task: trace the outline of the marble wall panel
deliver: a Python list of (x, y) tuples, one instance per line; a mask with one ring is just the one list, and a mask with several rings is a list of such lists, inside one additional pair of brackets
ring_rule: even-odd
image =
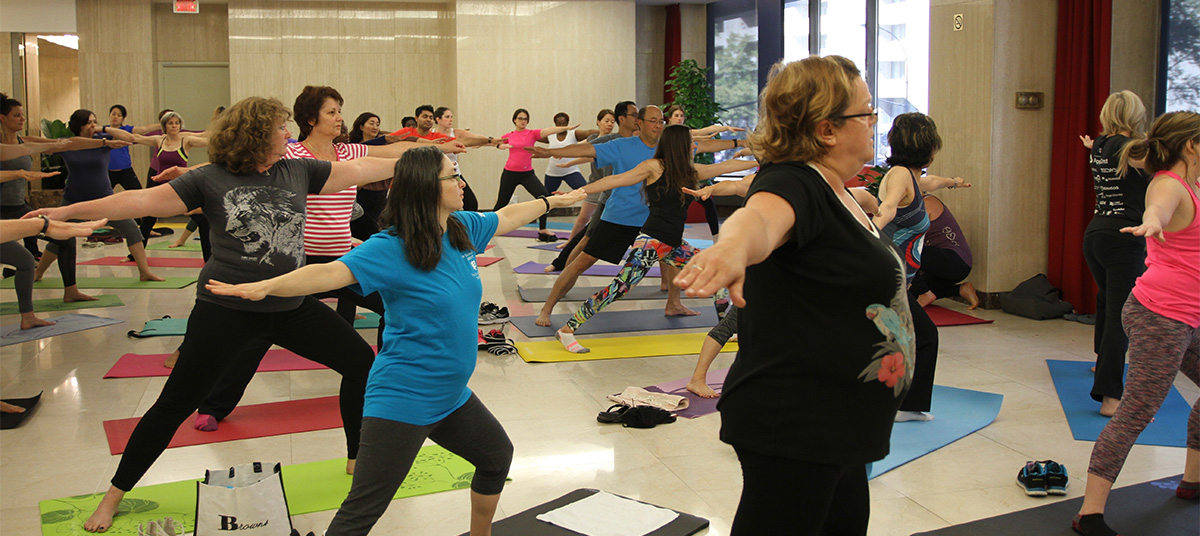
[(1158, 58), (1159, 30), (1161, 16), (1158, 3), (1139, 0), (1113, 0), (1112, 5), (1113, 12), (1110, 87), (1112, 92), (1128, 89), (1139, 95), (1152, 115), (1155, 108)]
[[(39, 39), (39, 52), (38, 57), (40, 77), (39, 81), (40, 99), (40, 117), (67, 121), (71, 113), (80, 108), (79, 69), (78, 54), (76, 50), (61, 46)], [(99, 120), (107, 109), (105, 106), (104, 111), (95, 110)]]
[(160, 62), (227, 62), (229, 58), (229, 38), (227, 4), (217, 4), (205, 3), (198, 14), (175, 14), (171, 4), (159, 3), (152, 5), (152, 19), (154, 38), (155, 61)]
[(18, 57), (13, 54), (11, 45), (12, 33), (8, 32), (0, 32), (0, 92), (10, 96), (14, 96), (14, 87), (13, 76), (15, 72), (20, 72), (21, 70)]

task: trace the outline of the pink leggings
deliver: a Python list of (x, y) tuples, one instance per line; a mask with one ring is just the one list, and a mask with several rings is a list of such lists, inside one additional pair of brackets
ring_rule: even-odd
[[(1099, 436), (1093, 449), (1088, 472), (1111, 481), (1115, 481), (1134, 442), (1159, 409), (1169, 392), (1178, 371), (1182, 371), (1194, 383), (1200, 386), (1200, 330), (1158, 314), (1148, 309), (1130, 293), (1122, 311), (1122, 321), (1129, 340), (1128, 360), (1129, 366), (1125, 390), (1118, 410)], [(1196, 402), (1190, 413), (1187, 428), (1187, 448), (1200, 450), (1200, 401)]]

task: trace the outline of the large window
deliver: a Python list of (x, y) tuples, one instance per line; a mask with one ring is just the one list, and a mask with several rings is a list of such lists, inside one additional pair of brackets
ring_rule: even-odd
[(758, 67), (758, 17), (754, 2), (741, 6), (734, 5), (732, 11), (713, 18), (712, 63), (715, 100), (727, 110), (719, 115), (724, 124), (750, 129), (757, 123)]
[(1200, 110), (1200, 36), (1200, 4), (1192, 0), (1170, 0), (1164, 3), (1167, 18), (1164, 47), (1165, 59), (1165, 79), (1159, 80), (1165, 87), (1165, 112), (1186, 110), (1195, 111)]

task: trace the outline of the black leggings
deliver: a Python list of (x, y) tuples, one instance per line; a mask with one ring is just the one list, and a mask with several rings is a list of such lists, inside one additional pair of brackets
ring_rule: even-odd
[[(224, 374), (198, 409), (199, 414), (212, 416), (219, 421), (224, 419), (237, 407), (248, 385), (256, 373), (263, 356), (259, 355), (255, 358), (238, 361)], [(380, 315), (380, 319), (377, 334), (377, 348), (382, 347), (382, 340), (384, 329), (384, 305), (378, 292), (363, 297), (347, 287), (314, 295), (318, 299), (334, 297), (338, 299), (336, 312), (345, 322), (353, 327), (357, 307), (362, 306)], [(306, 256), (306, 264), (322, 264), (337, 260), (339, 257), (313, 256)]]
[[(57, 261), (64, 287), (76, 286), (76, 267), (77, 251), (75, 238), (60, 240), (45, 238), (44, 240), (57, 246)], [(25, 214), (34, 210), (31, 206), (26, 204), (19, 206), (8, 206), (0, 207), (0, 220), (19, 219)], [(28, 250), (28, 243), (25, 244)]]
[(719, 232), (719, 217), (714, 200), (711, 198), (695, 201), (704, 208), (706, 218), (711, 234), (715, 237)]
[(179, 426), (201, 403), (222, 376), (233, 364), (248, 360), (257, 360), (273, 344), (277, 344), (306, 358), (327, 366), (342, 375), (339, 404), (346, 438), (348, 457), (354, 460), (358, 452), (365, 386), (374, 355), (367, 343), (333, 311), (313, 297), (305, 297), (301, 305), (293, 310), (277, 312), (251, 312), (238, 310), (198, 300), (190, 315), (180, 356), (157, 400), (141, 419), (133, 432), (111, 483), (118, 489), (129, 491), (167, 447)]
[(926, 245), (921, 254), (921, 266), (913, 280), (911, 288), (914, 295), (919, 296), (932, 291), (937, 298), (955, 297), (959, 296), (960, 283), (967, 279), (972, 269), (959, 255), (952, 250), (943, 248), (932, 248)]
[(931, 407), (931, 400), (939, 347), (939, 335), (936, 324), (932, 321), (925, 310), (917, 301), (916, 297), (910, 288), (908, 300), (913, 323), (916, 348), (913, 382), (899, 409), (903, 411), (913, 411), (928, 412)]
[[(148, 241), (154, 226), (157, 222), (157, 218), (150, 216), (143, 216), (140, 220), (140, 224), (139, 229), (143, 238), (143, 245), (148, 247)], [(152, 180), (151, 178), (160, 172), (149, 167), (148, 171), (146, 188), (158, 187), (163, 184)], [(205, 239), (202, 236), (202, 241)]]
[(788, 535), (792, 536), (841, 535), (866, 535), (870, 513), (870, 499), (865, 464), (841, 465), (802, 461), (755, 453), (735, 446), (743, 474), (743, 489), (730, 534), (735, 536)]
[(407, 476), (426, 437), (451, 452), (460, 456), (475, 466), (470, 488), (481, 495), (497, 495), (501, 492), (512, 462), (513, 446), (502, 426), (473, 393), (465, 404), (437, 423), (420, 426), (383, 418), (367, 417), (363, 419), (362, 447), (349, 494), (337, 512), (326, 533), (330, 536), (367, 535), (390, 504), (395, 493)]
[[(513, 171), (505, 169), (502, 173), (498, 197), (493, 211), (497, 211), (507, 205), (517, 186), (523, 186), (527, 192), (536, 197), (543, 197), (548, 195), (544, 186), (533, 171)], [(539, 230), (545, 230), (547, 226), (547, 215), (539, 217)]]
[(1104, 397), (1120, 399), (1123, 395), (1126, 355), (1129, 342), (1122, 323), (1122, 309), (1134, 286), (1136, 280), (1145, 270), (1146, 251), (1144, 238), (1122, 233), (1115, 228), (1108, 229), (1090, 225), (1083, 238), (1083, 251), (1085, 259), (1098, 287), (1096, 302), (1096, 323), (1094, 329), (1094, 350), (1097, 356), (1095, 374), (1090, 396), (1097, 401), (1102, 401)]
[(132, 168), (126, 168), (121, 170), (109, 170), (108, 173), (112, 187), (120, 186), (127, 191), (131, 190), (142, 189), (141, 183), (135, 172)]

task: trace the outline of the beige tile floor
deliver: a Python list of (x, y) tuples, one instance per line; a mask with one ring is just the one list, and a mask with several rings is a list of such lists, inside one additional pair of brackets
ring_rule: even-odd
[[(709, 518), (709, 535), (727, 535), (740, 493), (739, 468), (733, 450), (717, 439), (720, 419), (714, 415), (644, 431), (596, 424), (594, 415), (607, 406), (604, 396), (630, 385), (644, 386), (691, 375), (695, 355), (557, 364), (527, 364), (515, 357), (481, 354), (471, 386), (505, 426), (516, 447), (512, 478), (500, 502), (499, 519), (581, 487), (594, 487)], [(1093, 360), (1091, 327), (1061, 320), (1036, 322), (995, 311), (978, 311), (978, 315), (996, 321), (990, 325), (943, 328), (937, 383), (1004, 394), (1006, 400), (994, 425), (872, 481), (871, 535), (904, 535), (1037, 506), (1054, 499), (1027, 498), (1013, 481), (1024, 460), (1052, 458), (1067, 464), (1073, 478), (1068, 497), (1081, 495), (1091, 443), (1072, 440), (1044, 362), (1049, 359)], [(164, 379), (100, 379), (122, 353), (165, 353), (174, 349), (180, 338), (130, 339), (124, 333), (160, 316), (186, 317), (194, 300), (195, 287), (162, 291), (94, 291), (119, 294), (127, 306), (83, 312), (120, 319), (126, 323), (0, 349), (0, 389), (5, 397), (23, 397), (46, 391), (37, 413), (19, 429), (0, 432), (0, 534), (39, 534), (37, 501), (105, 490), (119, 460), (108, 452), (101, 422), (144, 414), (160, 392)], [(199, 477), (205, 469), (264, 459), (301, 463), (344, 456), (344, 443), (340, 429), (167, 450), (140, 483), (153, 484)], [(375, 534), (455, 535), (467, 530), (468, 493), (457, 491), (395, 501), (376, 527)], [(497, 238), (490, 254), (507, 258), (481, 270), (485, 299), (508, 306), (514, 315), (534, 314), (534, 305), (520, 302), (516, 285), (550, 286), (549, 276), (512, 274), (511, 268), (528, 260), (548, 262), (554, 254), (527, 248), (531, 239)], [(338, 377), (330, 371), (261, 373), (250, 385), (243, 403), (260, 403), (337, 394)], [(1182, 472), (1183, 449), (1135, 446), (1118, 486)], [(324, 529), (334, 512), (297, 516), (295, 526), (303, 531)], [(133, 268), (80, 266), (79, 276), (135, 275)], [(122, 245), (81, 250), (81, 260), (126, 253)], [(1175, 382), (1190, 403), (1200, 396), (1200, 390), (1181, 377)], [(615, 303), (613, 311), (656, 306), (656, 302)], [(196, 270), (162, 268), (159, 275), (187, 275)], [(734, 355), (722, 354), (713, 367), (728, 367)], [(36, 291), (35, 299), (57, 297), (56, 291)], [(584, 277), (583, 284), (600, 285), (608, 280)], [(2, 291), (0, 300), (14, 301), (13, 291)], [(574, 304), (562, 304), (555, 312), (568, 312)], [(962, 310), (963, 305), (943, 301), (941, 305)], [(17, 322), (17, 316), (4, 316), (0, 322)], [(157, 256), (190, 255), (156, 251)], [(363, 331), (363, 336), (374, 341), (374, 331)]]

